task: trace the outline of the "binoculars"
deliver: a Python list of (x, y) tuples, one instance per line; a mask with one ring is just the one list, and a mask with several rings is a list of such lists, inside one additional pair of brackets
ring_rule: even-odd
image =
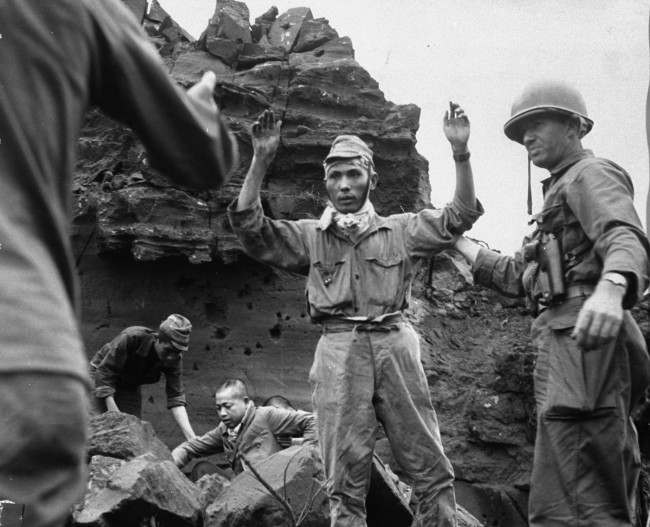
[(539, 302), (543, 304), (547, 305), (564, 298), (566, 291), (564, 277), (563, 259), (560, 242), (554, 233), (550, 233), (542, 232), (540, 238), (532, 241), (524, 245), (523, 250), (523, 254), (525, 261), (529, 262), (534, 261), (539, 265), (539, 272), (537, 278), (537, 285), (539, 289)]

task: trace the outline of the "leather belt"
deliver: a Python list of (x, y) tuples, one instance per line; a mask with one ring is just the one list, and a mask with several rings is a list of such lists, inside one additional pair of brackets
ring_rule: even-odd
[(569, 299), (589, 296), (595, 291), (595, 286), (588, 284), (573, 284), (568, 286), (567, 286), (565, 294), (560, 298), (548, 304), (542, 303), (541, 302), (537, 304), (537, 314), (540, 314), (551, 306), (556, 306)]
[(331, 318), (323, 319), (318, 321), (321, 325), (323, 333), (336, 333), (357, 331), (364, 332), (387, 332), (399, 330), (400, 326), (405, 320), (402, 314), (398, 313), (387, 317), (379, 321), (372, 321), (354, 320), (338, 318)]
[(595, 291), (595, 286), (588, 284), (576, 284), (567, 286), (566, 293), (563, 299), (567, 299), (579, 297), (586, 297), (591, 295)]

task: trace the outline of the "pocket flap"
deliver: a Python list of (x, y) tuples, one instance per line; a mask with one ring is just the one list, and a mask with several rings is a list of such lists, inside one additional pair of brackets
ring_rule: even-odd
[(382, 267), (387, 267), (385, 268), (392, 267), (398, 265), (403, 261), (403, 257), (400, 255), (392, 255), (385, 257), (367, 257), (365, 261), (371, 261)]
[(314, 267), (324, 272), (331, 272), (335, 271), (337, 267), (344, 263), (344, 260), (339, 260), (341, 261), (327, 262), (316, 261), (312, 263)]

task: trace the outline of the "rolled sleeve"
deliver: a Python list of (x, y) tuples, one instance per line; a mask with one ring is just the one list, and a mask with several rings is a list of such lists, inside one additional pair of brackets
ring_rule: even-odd
[(197, 457), (203, 457), (218, 453), (223, 451), (223, 447), (222, 430), (218, 427), (211, 430), (205, 434), (184, 442), (175, 448), (172, 452), (172, 456), (176, 464), (180, 467), (185, 466), (188, 462)]
[(169, 409), (180, 406), (186, 406), (186, 398), (184, 388), (182, 381), (182, 368), (180, 365), (171, 371), (165, 372), (166, 385), (167, 407)]
[(309, 264), (309, 253), (306, 243), (306, 237), (304, 229), (307, 223), (315, 220), (300, 220), (296, 221), (280, 220), (273, 220), (265, 216), (259, 199), (250, 207), (243, 210), (236, 210), (237, 201), (235, 199), (228, 208), (228, 215), (230, 223), (244, 250), (250, 257), (267, 264), (284, 269), (306, 275)]
[(455, 196), (452, 202), (449, 206), (456, 212), (458, 227), (454, 226), (454, 228), (462, 229), (457, 234), (461, 234), (472, 227), (473, 225), (484, 212), (483, 207), (478, 198), (473, 206), (468, 205), (459, 198)]
[(441, 209), (425, 209), (417, 213), (408, 215), (405, 232), (408, 251), (412, 256), (429, 257), (433, 253), (452, 247), (457, 238), (472, 226), (475, 221), (482, 215), (484, 211), (482, 206), (477, 199), (475, 207), (470, 207), (455, 196), (453, 201)]
[(524, 266), (518, 255), (514, 257), (503, 255), (488, 249), (480, 248), (475, 261), (472, 266), (472, 271), (475, 283), (487, 287), (493, 288), (506, 296), (517, 297), (524, 296), (525, 293), (523, 288), (522, 277)]

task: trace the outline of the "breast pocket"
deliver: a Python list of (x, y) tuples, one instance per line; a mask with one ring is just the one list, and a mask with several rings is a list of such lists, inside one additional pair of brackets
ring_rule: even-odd
[(366, 263), (366, 284), (364, 284), (368, 297), (370, 303), (382, 305), (391, 305), (396, 302), (398, 297), (404, 288), (405, 274), (405, 260), (403, 256), (396, 254), (383, 257), (368, 257), (365, 259)]
[(316, 261), (312, 263), (308, 281), (308, 295), (310, 303), (320, 310), (327, 309), (348, 302), (352, 300), (351, 294), (349, 264), (346, 258), (334, 261)]

